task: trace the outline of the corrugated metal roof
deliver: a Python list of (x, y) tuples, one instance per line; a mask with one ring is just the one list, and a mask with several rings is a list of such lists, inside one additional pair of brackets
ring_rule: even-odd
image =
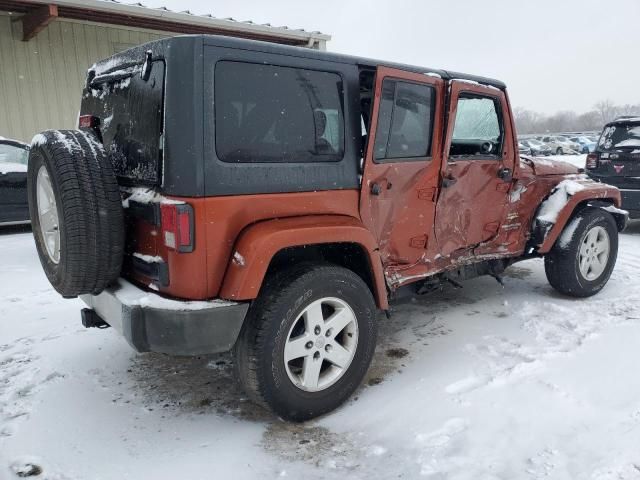
[(0, 0), (0, 9), (24, 13), (43, 5), (56, 5), (61, 18), (67, 18), (136, 26), (170, 32), (183, 33), (201, 33), (224, 34), (297, 45), (322, 47), (332, 36), (316, 31), (310, 31), (283, 26), (274, 26), (269, 23), (260, 24), (250, 20), (240, 21), (233, 18), (218, 18), (211, 14), (197, 14), (187, 10), (177, 11), (164, 7), (151, 7), (141, 3), (130, 3), (117, 0)]
[(209, 26), (213, 28), (241, 31), (293, 38), (301, 38), (328, 41), (331, 37), (318, 31), (308, 31), (302, 28), (297, 29), (286, 26), (274, 26), (270, 23), (260, 24), (250, 20), (240, 21), (230, 17), (224, 18), (218, 18), (211, 14), (196, 14), (188, 10), (175, 11), (165, 7), (151, 7), (141, 3), (130, 3), (117, 0), (52, 0), (46, 3), (55, 4), (61, 6), (108, 11), (142, 17), (158, 17), (171, 22), (185, 23), (203, 27)]
[[(267, 27), (274, 30), (280, 30), (300, 32), (307, 34), (312, 34), (320, 37), (325, 40), (329, 40), (331, 37), (318, 31), (310, 31), (300, 28), (297, 29), (286, 26), (274, 26), (270, 23), (256, 23), (250, 20), (238, 20), (231, 17), (220, 18), (210, 14), (198, 14), (194, 13), (189, 10), (175, 11), (164, 6), (158, 7), (150, 7), (140, 2), (130, 3), (117, 0), (97, 0), (98, 2), (133, 7), (138, 7), (142, 9), (151, 10), (162, 11), (185, 16), (186, 17), (210, 19), (221, 21), (232, 22), (236, 24), (254, 25), (258, 26)], [(49, 3), (65, 4), (65, 1), (54, 1)], [(76, 3), (86, 4), (90, 2), (72, 2)]]

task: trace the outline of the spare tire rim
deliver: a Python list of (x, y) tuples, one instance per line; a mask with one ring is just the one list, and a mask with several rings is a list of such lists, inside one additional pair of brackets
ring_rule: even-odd
[(40, 167), (37, 176), (37, 201), (39, 225), (43, 240), (49, 258), (53, 263), (58, 264), (60, 259), (60, 236), (58, 214), (56, 201), (51, 181), (45, 166)]
[(289, 331), (283, 353), (285, 368), (289, 378), (296, 387), (304, 391), (315, 392), (327, 389), (341, 378), (347, 371), (355, 355), (358, 341), (358, 326), (356, 317), (350, 306), (343, 300), (332, 297), (325, 297), (310, 303), (295, 320)]
[(595, 226), (587, 232), (580, 246), (578, 259), (580, 272), (585, 279), (592, 281), (598, 279), (603, 273), (607, 266), (610, 254), (610, 240), (607, 232), (602, 226)]

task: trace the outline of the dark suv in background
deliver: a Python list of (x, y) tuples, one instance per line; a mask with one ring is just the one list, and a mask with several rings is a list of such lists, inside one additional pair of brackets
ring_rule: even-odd
[(587, 156), (586, 165), (587, 171), (592, 178), (618, 187), (621, 191), (622, 197), (622, 207), (630, 212), (630, 218), (640, 218), (640, 117), (620, 117), (605, 125), (595, 150)]
[(29, 224), (29, 216), (27, 196), (27, 163), (29, 151), (29, 146), (19, 141), (0, 137), (0, 226)]

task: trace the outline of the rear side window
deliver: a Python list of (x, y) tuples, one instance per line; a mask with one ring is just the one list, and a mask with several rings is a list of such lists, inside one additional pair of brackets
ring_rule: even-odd
[(450, 150), (450, 156), (457, 157), (477, 157), (496, 158), (501, 154), (502, 148), (503, 127), (498, 103), (494, 98), (480, 96), (473, 94), (461, 94), (458, 99), (456, 115)]
[(606, 126), (598, 142), (598, 149), (602, 151), (606, 151), (618, 149), (640, 149), (640, 123), (620, 123)]
[(432, 120), (435, 95), (432, 87), (390, 79), (384, 79), (382, 89), (382, 97), (379, 110), (375, 147), (375, 158), (378, 163), (401, 158), (421, 158), (430, 156), (432, 131)]
[(340, 75), (334, 73), (278, 66), (229, 61), (221, 61), (216, 64), (214, 93), (215, 103), (215, 132), (216, 154), (221, 161), (234, 163), (243, 162), (333, 162), (341, 160), (344, 154), (343, 84)]

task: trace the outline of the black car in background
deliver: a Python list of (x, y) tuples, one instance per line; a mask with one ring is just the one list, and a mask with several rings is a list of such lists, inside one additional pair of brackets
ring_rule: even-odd
[(595, 152), (588, 154), (586, 162), (586, 171), (594, 179), (616, 186), (621, 190), (622, 198), (622, 208), (629, 211), (631, 218), (640, 218), (640, 117), (621, 117), (607, 124), (606, 123), (596, 147)]
[(29, 146), (21, 142), (0, 137), (0, 226), (9, 225), (25, 224), (29, 223), (29, 216), (27, 196), (27, 166)]

